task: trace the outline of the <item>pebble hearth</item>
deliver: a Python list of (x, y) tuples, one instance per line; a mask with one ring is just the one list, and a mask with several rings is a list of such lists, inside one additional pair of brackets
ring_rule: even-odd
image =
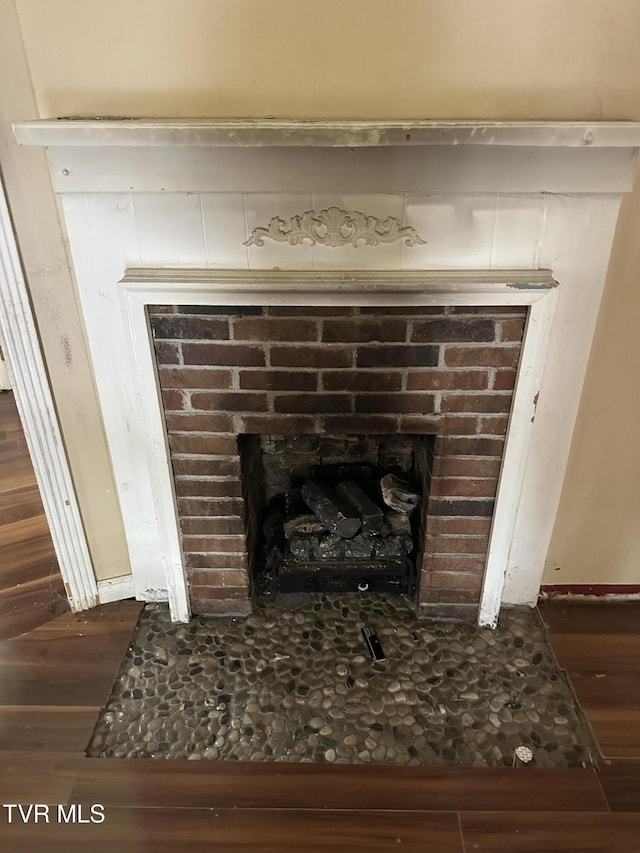
[[(258, 605), (250, 616), (239, 618), (195, 618), (187, 625), (172, 624), (166, 607), (152, 604), (145, 609), (110, 699), (102, 713), (87, 752), (94, 757), (233, 760), (414, 765), (510, 766), (517, 762), (515, 750), (523, 745), (532, 752), (532, 766), (546, 767), (592, 765), (592, 746), (563, 673), (559, 671), (536, 612), (503, 609), (497, 630), (420, 618), (405, 598), (380, 595), (283, 596), (280, 604)], [(360, 634), (364, 623), (378, 633), (386, 659), (373, 663)]]
[(429, 492), (424, 500), (421, 551), (418, 557), (418, 600), (422, 611), (432, 616), (475, 619), (483, 577), (491, 519), (527, 310), (519, 307), (463, 308), (332, 308), (151, 306), (149, 310), (173, 468), (184, 556), (194, 614), (243, 615), (250, 611), (250, 571), (255, 558), (254, 535), (246, 503), (254, 469), (247, 471), (239, 450), (244, 436), (320, 436), (331, 437), (387, 435), (434, 436)]

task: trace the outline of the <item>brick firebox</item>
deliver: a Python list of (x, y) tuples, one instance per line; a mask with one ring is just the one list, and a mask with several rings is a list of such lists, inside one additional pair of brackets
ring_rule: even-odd
[(425, 547), (419, 567), (419, 607), (428, 614), (475, 620), (484, 573), (491, 520), (526, 316), (526, 307), (331, 308), (150, 306), (149, 310), (172, 463), (185, 566), (194, 614), (241, 614), (250, 610), (247, 543), (238, 440), (242, 434), (434, 434), (435, 440), (430, 492), (425, 504)]

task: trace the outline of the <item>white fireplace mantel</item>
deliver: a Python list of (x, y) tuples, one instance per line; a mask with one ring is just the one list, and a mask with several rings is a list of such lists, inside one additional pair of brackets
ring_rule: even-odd
[(178, 120), (174, 119), (123, 119), (106, 117), (97, 119), (76, 118), (23, 122), (15, 126), (16, 137), (21, 144), (52, 146), (122, 146), (163, 147), (170, 145), (217, 147), (224, 146), (239, 147), (372, 147), (376, 146), (481, 145), (544, 147), (637, 147), (640, 137), (640, 128), (637, 122), (542, 122), (397, 120), (393, 121), (359, 120), (325, 121), (263, 118), (255, 119)]
[[(411, 283), (413, 304), (446, 304), (450, 298), (477, 305), (477, 282), (497, 283), (492, 304), (514, 304), (505, 285), (515, 269), (514, 281), (556, 280), (541, 323), (529, 323), (525, 344), (532, 369), (521, 371), (508, 440), (517, 456), (504, 468), (498, 496), (504, 519), (493, 543), (502, 542), (492, 570), (499, 583), (485, 599), (481, 622), (495, 625), (500, 602), (531, 604), (535, 601), (554, 523), (622, 194), (631, 190), (640, 134), (636, 123), (336, 122), (264, 120), (149, 120), (84, 119), (26, 122), (14, 127), (20, 143), (46, 146), (55, 191), (61, 200), (134, 574), (110, 587), (145, 600), (170, 600), (175, 617), (188, 615), (178, 600), (180, 567), (175, 560), (176, 519), (166, 512), (173, 495), (158, 496), (157, 466), (170, 464), (156, 431), (160, 409), (156, 386), (149, 382), (149, 335), (142, 335), (139, 311), (132, 320), (131, 307), (162, 295), (205, 303), (261, 301), (260, 270), (264, 270), (264, 300), (275, 298), (267, 280), (281, 270), (293, 299), (332, 300), (344, 281), (358, 284), (343, 290), (340, 299), (380, 299), (390, 305)], [(267, 239), (262, 246), (250, 243), (252, 229), (333, 206), (413, 228), (425, 242), (362, 246), (291, 245)], [(175, 548), (166, 549), (168, 523)]]

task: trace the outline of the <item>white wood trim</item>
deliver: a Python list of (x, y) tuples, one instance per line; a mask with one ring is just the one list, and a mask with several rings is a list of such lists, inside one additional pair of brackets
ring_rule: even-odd
[(7, 390), (11, 389), (11, 382), (6, 361), (2, 358), (0, 358), (0, 390)]
[(497, 501), (504, 519), (492, 529), (479, 618), (480, 625), (496, 626), (525, 470), (524, 464), (532, 431), (532, 406), (542, 368), (551, 319), (556, 282), (548, 271), (435, 271), (330, 273), (128, 269), (119, 286), (136, 369), (137, 393), (140, 404), (141, 428), (146, 431), (147, 465), (165, 561), (165, 574), (172, 618), (178, 622), (188, 619), (190, 612), (181, 547), (174, 485), (146, 308), (147, 304), (250, 305), (302, 304), (307, 305), (528, 305), (532, 305), (510, 422), (510, 435), (505, 455), (507, 462), (501, 477)]
[(77, 612), (93, 607), (97, 602), (97, 586), (75, 492), (42, 356), (4, 190), (0, 184), (0, 335), (12, 379), (14, 392), (41, 495), (61, 573), (72, 609)]
[(495, 627), (497, 623), (520, 502), (537, 403), (557, 299), (557, 290), (546, 291), (546, 295), (531, 304), (521, 352), (518, 373), (513, 399), (494, 511), (480, 605), (478, 622), (482, 626)]
[[(485, 304), (506, 304), (505, 299), (521, 299), (517, 294), (534, 289), (545, 290), (558, 284), (549, 270), (357, 270), (350, 271), (273, 270), (174, 268), (136, 267), (127, 269), (120, 284), (134, 284), (136, 292), (142, 292), (147, 288), (154, 293), (160, 285), (184, 289), (195, 296), (199, 293), (208, 294), (214, 289), (219, 292), (272, 294), (279, 292), (296, 293), (315, 294), (329, 302), (338, 294), (370, 294), (375, 298), (378, 294), (417, 293), (419, 301), (415, 304), (425, 304), (425, 298), (440, 300), (447, 294), (460, 293), (465, 300), (468, 295), (481, 296), (494, 301)], [(530, 296), (524, 296), (525, 302), (514, 304), (530, 304)], [(437, 301), (429, 304), (449, 304)]]
[(620, 200), (614, 197), (598, 198), (586, 197), (569, 211), (563, 199), (549, 199), (546, 212), (546, 229), (549, 235), (543, 239), (540, 261), (541, 265), (553, 265), (554, 275), (563, 283), (557, 294), (557, 305), (536, 414), (523, 491), (521, 496), (503, 597), (507, 602), (535, 604), (554, 528), (589, 356), (597, 319)]
[(337, 121), (283, 119), (219, 119), (197, 120), (171, 119), (50, 119), (15, 123), (14, 132), (20, 144), (52, 146), (177, 146), (274, 146), (361, 147), (435, 145), (468, 145), (570, 147), (632, 147), (640, 145), (640, 122), (536, 122), (438, 121), (416, 120), (386, 121), (365, 120)]
[(401, 148), (294, 147), (285, 151), (277, 148), (145, 147), (49, 147), (47, 153), (54, 189), (58, 193), (161, 193), (191, 192), (270, 193), (277, 192), (369, 193), (373, 187), (378, 194), (501, 193), (619, 193), (632, 189), (636, 151), (631, 148), (561, 148), (451, 145)]
[(99, 603), (103, 604), (135, 597), (134, 581), (131, 575), (98, 581), (97, 586)]
[(134, 570), (133, 576), (137, 598), (148, 600), (168, 598), (172, 620), (179, 622), (187, 622), (191, 614), (187, 584), (183, 561), (173, 476), (150, 328), (146, 311), (147, 295), (164, 300), (164, 296), (151, 291), (139, 292), (123, 286), (120, 291), (124, 319), (128, 330), (136, 379), (136, 392), (145, 444), (146, 463), (155, 510), (156, 534), (164, 567), (166, 590), (154, 588), (153, 581), (143, 572)]

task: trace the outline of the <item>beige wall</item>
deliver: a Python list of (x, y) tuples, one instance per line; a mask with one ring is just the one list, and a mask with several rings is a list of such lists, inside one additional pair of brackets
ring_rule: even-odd
[[(132, 0), (0, 0), (0, 9), (17, 10), (37, 108), (15, 108), (12, 119), (64, 115), (187, 116), (371, 117), (380, 118), (640, 119), (640, 2), (629, 0), (347, 0)], [(586, 387), (559, 519), (550, 554), (557, 582), (633, 580), (633, 561), (639, 556), (637, 474), (622, 441), (640, 419), (639, 393), (621, 393), (628, 358), (639, 348), (631, 321), (640, 309), (640, 288), (633, 287), (638, 255), (630, 235), (640, 224), (640, 190), (625, 206)], [(50, 364), (56, 369), (63, 354), (45, 333), (45, 346)], [(93, 421), (87, 440), (103, 449), (103, 438)], [(114, 541), (119, 539), (113, 506), (106, 514)], [(46, 310), (36, 305), (42, 329), (53, 323)], [(72, 419), (62, 423), (69, 440), (75, 435)], [(605, 466), (596, 459), (606, 449), (612, 464)], [(48, 214), (50, 229), (56, 229), (53, 214)], [(77, 477), (85, 461), (76, 459)], [(91, 392), (85, 380), (82, 394)]]
[(384, 117), (571, 118), (637, 118), (640, 114), (638, 39), (640, 32), (640, 4), (633, 0), (371, 0), (78, 0), (16, 0), (41, 115), (212, 116)]

